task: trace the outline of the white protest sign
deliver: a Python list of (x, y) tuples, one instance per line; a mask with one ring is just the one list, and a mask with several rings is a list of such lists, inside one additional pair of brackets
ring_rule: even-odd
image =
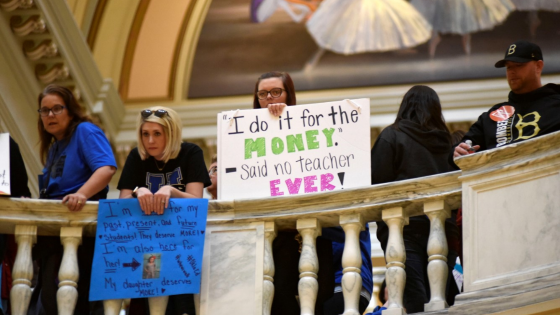
[(10, 162), (9, 133), (0, 134), (0, 152), (3, 152), (3, 154), (0, 154), (0, 195), (11, 195), (10, 184)]
[(280, 117), (275, 117), (266, 109), (239, 110), (218, 114), (218, 198), (222, 200), (298, 195), (371, 185), (370, 167), (370, 99), (357, 99), (307, 105), (287, 106)]

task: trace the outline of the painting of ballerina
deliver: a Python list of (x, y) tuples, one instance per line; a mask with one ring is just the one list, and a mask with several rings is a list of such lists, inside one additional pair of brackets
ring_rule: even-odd
[[(479, 79), (503, 77), (503, 71), (492, 67), (493, 62), (503, 54), (503, 47), (516, 40), (525, 39), (538, 43), (545, 52), (548, 73), (560, 73), (560, 24), (556, 22), (560, 17), (560, 0), (295, 0), (213, 0), (200, 35), (191, 75), (189, 98), (250, 94), (255, 79), (262, 73), (274, 70), (289, 71), (298, 90), (315, 90)], [(215, 89), (217, 82), (221, 88)]]

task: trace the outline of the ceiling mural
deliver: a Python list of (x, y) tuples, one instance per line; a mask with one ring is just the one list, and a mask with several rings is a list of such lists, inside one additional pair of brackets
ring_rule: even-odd
[(313, 1), (300, 0), (212, 0), (197, 45), (186, 98), (195, 98), (251, 94), (258, 75), (272, 70), (287, 71), (292, 75), (297, 90), (313, 90), (476, 79), (503, 77), (505, 70), (493, 68), (494, 63), (502, 58), (507, 46), (518, 39), (527, 39), (538, 43), (544, 52), (545, 73), (558, 73), (560, 69), (560, 24), (555, 22), (560, 16), (560, 1), (496, 0), (336, 0)]

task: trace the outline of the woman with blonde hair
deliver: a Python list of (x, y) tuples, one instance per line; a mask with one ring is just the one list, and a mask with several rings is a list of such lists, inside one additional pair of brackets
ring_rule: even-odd
[[(120, 198), (137, 198), (143, 212), (147, 215), (154, 213), (163, 215), (164, 209), (168, 207), (170, 198), (203, 198), (203, 189), (211, 184), (203, 156), (203, 152), (197, 145), (182, 141), (182, 125), (178, 114), (172, 109), (158, 106), (143, 110), (138, 115), (137, 129), (138, 147), (131, 151), (126, 161), (117, 187), (120, 191)], [(193, 298), (190, 294), (170, 296), (168, 307), (172, 310), (166, 314), (195, 314)]]

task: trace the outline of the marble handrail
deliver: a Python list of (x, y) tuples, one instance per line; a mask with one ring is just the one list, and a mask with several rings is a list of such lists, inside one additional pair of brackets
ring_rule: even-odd
[[(318, 193), (309, 195), (275, 198), (263, 198), (228, 201), (209, 201), (208, 224), (260, 222), (274, 221), (280, 230), (295, 229), (297, 219), (318, 218), (323, 228), (340, 226), (339, 215), (361, 213), (365, 222), (381, 221), (381, 210), (396, 207), (402, 207), (408, 216), (423, 215), (423, 202), (444, 199), (450, 209), (459, 208), (461, 201), (461, 184), (458, 179), (461, 173), (457, 171), (448, 173), (416, 179), (332, 192)], [(83, 227), (83, 236), (94, 236), (96, 227), (98, 202), (87, 202), (81, 212), (71, 212), (58, 200), (21, 199), (17, 198), (0, 198), (0, 233), (13, 234), (15, 225), (38, 225), (37, 235), (59, 236), (61, 227)]]

